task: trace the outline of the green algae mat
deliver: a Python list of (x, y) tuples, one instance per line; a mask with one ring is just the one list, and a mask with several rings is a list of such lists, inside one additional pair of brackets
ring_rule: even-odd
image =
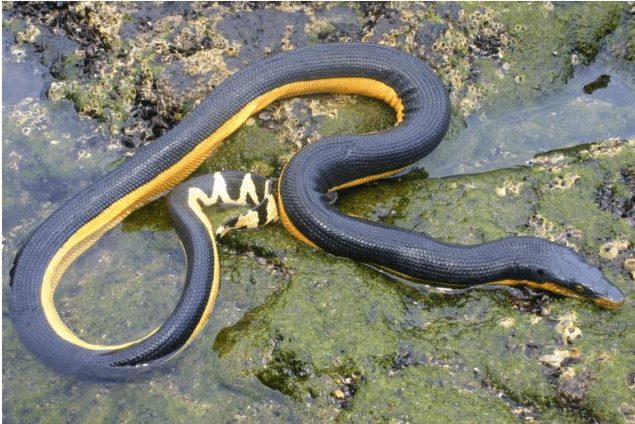
[[(536, 4), (406, 3), (221, 4), (159, 3), (3, 4), (3, 419), (7, 422), (137, 423), (142, 422), (327, 422), (438, 423), (452, 422), (635, 423), (635, 252), (635, 110), (635, 37), (634, 10), (629, 3)], [(276, 225), (228, 236), (221, 245), (222, 289), (211, 320), (192, 346), (163, 369), (137, 381), (119, 384), (80, 381), (51, 372), (21, 345), (13, 330), (7, 307), (8, 272), (15, 253), (31, 231), (71, 195), (89, 185), (184, 117), (219, 82), (248, 64), (276, 52), (317, 43), (358, 40), (395, 46), (432, 64), (450, 90), (454, 115), (450, 132), (437, 150), (405, 177), (340, 192), (338, 207), (344, 212), (422, 232), (452, 243), (476, 244), (511, 234), (539, 236), (565, 245), (584, 255), (627, 295), (627, 302), (618, 310), (604, 310), (590, 303), (535, 293), (477, 289), (459, 293), (393, 280), (364, 265), (307, 248)], [(175, 305), (183, 285), (184, 256), (161, 199), (132, 214), (75, 263), (64, 276), (55, 300), (64, 321), (85, 340), (117, 343), (139, 335), (163, 322)], [(391, 109), (367, 98), (324, 95), (299, 98), (275, 104), (248, 121), (197, 172), (231, 169), (250, 170), (275, 178), (296, 149), (326, 135), (377, 131), (394, 124)], [(209, 210), (211, 219), (218, 224), (230, 211)]]

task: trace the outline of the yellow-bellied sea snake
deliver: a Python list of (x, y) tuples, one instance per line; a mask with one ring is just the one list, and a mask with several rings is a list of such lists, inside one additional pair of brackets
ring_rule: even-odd
[[(569, 296), (588, 298), (603, 306), (619, 306), (624, 300), (623, 294), (603, 277), (602, 273), (566, 247), (534, 237), (509, 237), (478, 245), (466, 246), (443, 243), (423, 234), (344, 215), (329, 203), (327, 193), (391, 175), (427, 155), (438, 145), (447, 130), (450, 114), (448, 92), (433, 71), (418, 59), (394, 49), (370, 44), (327, 44), (275, 55), (243, 69), (221, 84), (180, 124), (151, 144), (140, 149), (133, 158), (66, 202), (35, 230), (16, 257), (11, 274), (10, 313), (19, 336), (32, 352), (59, 371), (80, 376), (104, 379), (124, 379), (158, 365), (188, 344), (200, 331), (210, 315), (219, 287), (219, 268), (214, 236), (199, 208), (224, 194), (211, 177), (188, 185), (176, 193), (176, 229), (186, 248), (187, 272), (185, 287), (177, 306), (167, 321), (142, 339), (116, 346), (95, 345), (78, 338), (62, 321), (54, 305), (54, 291), (62, 275), (73, 260), (132, 211), (176, 186), (195, 170), (219, 145), (251, 116), (276, 100), (313, 93), (355, 94), (379, 99), (395, 109), (397, 126), (374, 134), (328, 137), (313, 143), (296, 154), (287, 164), (279, 180), (277, 205), (282, 223), (293, 235), (310, 246), (376, 266), (403, 277), (457, 286), (469, 286), (489, 283), (527, 285)], [(260, 194), (251, 199), (244, 200), (261, 202)]]

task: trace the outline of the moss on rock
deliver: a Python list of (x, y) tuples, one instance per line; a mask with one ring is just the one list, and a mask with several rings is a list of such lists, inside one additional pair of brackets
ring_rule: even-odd
[[(633, 417), (633, 281), (629, 267), (635, 236), (631, 218), (620, 214), (632, 189), (628, 176), (635, 160), (633, 140), (615, 139), (540, 156), (531, 166), (432, 180), (422, 172), (341, 192), (338, 206), (342, 211), (422, 232), (449, 242), (477, 243), (512, 234), (535, 235), (568, 245), (602, 267), (605, 275), (625, 292), (628, 303), (615, 311), (602, 310), (587, 302), (539, 295), (519, 300), (501, 289), (456, 293), (395, 281), (360, 264), (307, 248), (277, 226), (228, 236), (221, 246), (222, 290), (212, 319), (196, 343), (168, 368), (130, 385), (106, 385), (82, 382), (52, 373), (21, 346), (8, 319), (3, 320), (3, 412), (10, 421), (210, 421), (285, 422), (363, 421), (410, 422), (478, 421), (507, 422), (530, 419), (540, 422), (628, 422)], [(632, 30), (621, 26), (628, 4), (459, 4), (455, 3), (263, 4), (4, 4), (3, 30), (20, 35), (15, 60), (40, 58), (39, 46), (59, 46), (41, 62), (51, 66), (49, 102), (32, 99), (7, 108), (3, 117), (3, 209), (7, 212), (3, 262), (4, 297), (11, 259), (32, 228), (70, 195), (116, 165), (116, 158), (153, 139), (186, 115), (215, 85), (244, 65), (275, 52), (319, 42), (363, 40), (393, 45), (430, 62), (451, 88), (453, 111), (452, 134), (461, 132), (463, 116), (489, 103), (495, 108), (537, 98), (566, 82), (576, 64), (591, 60), (608, 32)], [(55, 299), (67, 323), (89, 341), (113, 341), (134, 337), (161, 323), (177, 300), (184, 263), (175, 235), (170, 233), (164, 200), (130, 215), (120, 230), (110, 234), (68, 271)], [(250, 170), (275, 177), (294, 150), (323, 135), (376, 131), (391, 126), (394, 112), (370, 99), (313, 96), (270, 106), (233, 135), (198, 172), (228, 168)], [(539, 358), (565, 349), (578, 355), (556, 368), (545, 366)], [(559, 318), (574, 315), (582, 338), (563, 339)], [(107, 121), (107, 131), (90, 121), (81, 121), (63, 98), (70, 99), (79, 112)], [(65, 22), (60, 33), (54, 34), (55, 22)], [(622, 53), (627, 41), (614, 47)], [(71, 41), (60, 47), (58, 37)], [(103, 133), (119, 135), (110, 141)]]

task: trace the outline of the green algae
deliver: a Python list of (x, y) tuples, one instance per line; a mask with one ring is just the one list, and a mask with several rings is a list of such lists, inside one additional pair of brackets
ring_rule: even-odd
[[(80, 112), (108, 121), (114, 134), (121, 129), (132, 129), (126, 119), (136, 102), (149, 102), (162, 114), (180, 120), (206, 92), (229, 75), (228, 68), (235, 68), (241, 57), (246, 62), (270, 53), (281, 45), (283, 50), (308, 43), (331, 41), (349, 41), (354, 37), (395, 46), (411, 52), (418, 51), (422, 58), (431, 62), (453, 89), (453, 101), (464, 115), (479, 108), (483, 100), (491, 96), (501, 105), (502, 98), (513, 104), (540, 96), (570, 78), (575, 64), (587, 63), (595, 57), (605, 36), (614, 30), (629, 8), (626, 3), (590, 3), (570, 7), (559, 4), (491, 4), (466, 3), (449, 12), (440, 5), (427, 7), (412, 3), (404, 3), (391, 12), (395, 17), (379, 16), (363, 7), (352, 7), (321, 4), (307, 8), (279, 5), (257, 12), (215, 4), (209, 13), (203, 14), (198, 10), (187, 11), (194, 17), (186, 20), (181, 16), (163, 16), (154, 25), (144, 26), (145, 18), (135, 17), (133, 7), (126, 7), (117, 14), (115, 6), (100, 3), (92, 5), (75, 5), (68, 11), (74, 19), (84, 19), (104, 50), (112, 54), (98, 56), (99, 78), (88, 79), (75, 71), (74, 63), (86, 60), (86, 48), (77, 49), (63, 58), (71, 71), (50, 87), (49, 95), (57, 99), (64, 97), (73, 101)], [(237, 21), (245, 21), (264, 37), (255, 44), (244, 41), (249, 38)], [(360, 23), (369, 18), (378, 22), (365, 27)], [(299, 29), (306, 27), (307, 37)]]
[(616, 2), (589, 2), (577, 7), (570, 7), (560, 3), (516, 4), (501, 2), (485, 6), (477, 3), (467, 3), (463, 5), (467, 11), (473, 12), (481, 9), (493, 16), (504, 26), (506, 35), (512, 40), (502, 59), (506, 65), (502, 66), (488, 60), (479, 60), (478, 65), (483, 77), (481, 87), (487, 98), (492, 96), (496, 99), (495, 108), (504, 108), (508, 105), (528, 104), (550, 92), (558, 84), (564, 83), (571, 78), (575, 66), (584, 63), (588, 64), (595, 58), (605, 37), (615, 30), (628, 9), (628, 4)]
[[(577, 202), (569, 203), (568, 199), (586, 199), (586, 204), (593, 203), (594, 192), (588, 192), (587, 183), (591, 186), (598, 176), (586, 176), (563, 197), (563, 191), (548, 188), (551, 177), (546, 170), (528, 168), (521, 172), (500, 171), (475, 176), (438, 180), (424, 180), (420, 182), (426, 188), (418, 188), (416, 179), (407, 181), (414, 192), (439, 192), (455, 199), (445, 203), (441, 195), (440, 205), (421, 204), (420, 198), (407, 196), (407, 209), (415, 212), (414, 217), (426, 211), (421, 221), (426, 222), (426, 227), (416, 226), (419, 221), (406, 214), (396, 214), (395, 224), (418, 229), (443, 239), (465, 243), (479, 242), (497, 238), (511, 232), (528, 233), (527, 221), (535, 210), (554, 220), (560, 219), (567, 223), (568, 214), (562, 215), (562, 206), (568, 203), (571, 208), (566, 210), (569, 214), (580, 214), (580, 210), (588, 210), (599, 223), (593, 228), (596, 241), (593, 246), (592, 237), (585, 235), (579, 242), (592, 256), (602, 238), (601, 234), (611, 235), (618, 231), (622, 234), (633, 234), (633, 230), (623, 220), (615, 219), (609, 214), (596, 208), (583, 207)], [(486, 380), (517, 401), (545, 407), (559, 404), (556, 388), (546, 379), (537, 358), (554, 347), (552, 328), (543, 324), (544, 319), (516, 313), (512, 316), (516, 322), (515, 330), (505, 336), (497, 324), (480, 329), (478, 322), (497, 322), (497, 309), (508, 317), (508, 310), (480, 298), (488, 293), (468, 296), (462, 303), (472, 302), (470, 314), (447, 311), (450, 317), (456, 315), (454, 327), (460, 332), (449, 332), (447, 317), (441, 320), (437, 331), (434, 324), (427, 324), (425, 318), (409, 315), (408, 322), (413, 321), (423, 329), (416, 332), (421, 352), (441, 360), (461, 363), (484, 370)], [(291, 337), (282, 332), (283, 338), (295, 340), (307, 333), (328, 335), (328, 339), (340, 341), (334, 345), (348, 345), (348, 332), (364, 331), (364, 335), (355, 337), (357, 351), (363, 349), (373, 354), (388, 354), (385, 350), (388, 345), (376, 346), (372, 343), (377, 337), (364, 326), (356, 327), (346, 314), (336, 309), (335, 316), (347, 324), (343, 330), (346, 334), (335, 336), (332, 327), (316, 330), (297, 323), (295, 314), (291, 320), (296, 329)], [(373, 217), (377, 198), (390, 199), (381, 191), (393, 184), (381, 184), (376, 187), (364, 189), (341, 198), (342, 209), (354, 204), (357, 212), (366, 210), (369, 217)], [(607, 167), (615, 171), (634, 160), (632, 147), (623, 147), (620, 153), (600, 162), (600, 175), (604, 175)], [(523, 183), (527, 190), (541, 195), (526, 196), (524, 192), (501, 198), (494, 189), (510, 180)], [(604, 320), (586, 323), (583, 333), (615, 334), (621, 340), (620, 334), (628, 341), (631, 336), (611, 331)], [(464, 207), (470, 210), (493, 211), (490, 224), (486, 219), (482, 225), (465, 219)], [(401, 314), (398, 301), (393, 307), (380, 309), (385, 317), (393, 318)], [(361, 291), (361, 298), (382, 299), (383, 305), (389, 297), (389, 293), (369, 295)], [(596, 167), (578, 163), (572, 159), (574, 171), (591, 170), (599, 171)], [(552, 215), (550, 210), (541, 211), (540, 204), (559, 204), (558, 214)], [(566, 308), (580, 309), (579, 301), (564, 299), (559, 302)], [(338, 287), (340, 299), (349, 298), (347, 286)], [(353, 282), (353, 292), (360, 292), (351, 276), (340, 276), (341, 281)], [(319, 299), (325, 299), (324, 304), (328, 311), (330, 306), (328, 293), (320, 292)], [(434, 315), (442, 314), (444, 300), (435, 304)], [(368, 365), (358, 364), (352, 369), (365, 375)], [(279, 316), (289, 316), (289, 309), (295, 311), (298, 306), (286, 306)], [(317, 345), (313, 344), (317, 351), (329, 351), (331, 344)], [(627, 308), (617, 313), (626, 315), (610, 321), (625, 323)], [(593, 341), (588, 344), (589, 351), (597, 350), (598, 342)], [(528, 362), (527, 346), (536, 351)], [(488, 294), (500, 302), (505, 300), (498, 294)], [(623, 277), (614, 276), (613, 281), (624, 282)], [(622, 282), (621, 287), (628, 293), (631, 289)], [(438, 190), (431, 189), (429, 185), (441, 185)], [(310, 309), (302, 309), (302, 315), (309, 314)], [(601, 312), (602, 315), (611, 316), (615, 312)], [(507, 220), (499, 219), (505, 215), (514, 217)], [(508, 212), (514, 207), (521, 209), (514, 213)], [(517, 201), (529, 197), (533, 202)], [(396, 339), (383, 336), (384, 342)], [(319, 363), (312, 352), (313, 364)], [(448, 214), (448, 204), (455, 208)], [(299, 298), (301, 293), (294, 293), (294, 300)], [(362, 281), (367, 282), (372, 276), (366, 276)], [(472, 347), (476, 345), (480, 346), (477, 353)], [(451, 229), (445, 222), (454, 222)], [(620, 266), (607, 262), (605, 266)], [(535, 188), (545, 186), (544, 192)], [(369, 198), (367, 210), (364, 200)], [(587, 151), (578, 154), (585, 157)], [(363, 191), (380, 192), (370, 194)], [(588, 355), (599, 355), (597, 351)], [(587, 343), (582, 348), (586, 352)], [(310, 277), (302, 279), (311, 281)]]
[[(328, 272), (314, 261), (291, 263), (287, 257), (286, 264), (293, 270), (292, 283), (269, 308), (260, 310), (248, 320), (259, 322), (260, 332), (240, 337), (249, 325), (223, 330), (224, 341), (231, 338), (232, 342), (222, 344), (223, 358), (259, 343), (264, 351), (271, 349), (271, 340), (277, 340), (272, 348), (285, 352), (282, 356), (274, 355), (254, 371), (264, 383), (294, 391), (294, 398), (333, 392), (334, 375), (328, 364), (346, 364), (346, 375), (358, 374), (363, 379), (374, 380), (377, 370), (390, 365), (402, 346), (406, 345), (427, 359), (426, 363), (443, 363), (463, 370), (480, 369), (478, 380), (502, 391), (515, 401), (553, 415), (561, 401), (556, 384), (549, 379), (537, 358), (558, 347), (550, 316), (571, 309), (584, 312), (590, 316), (602, 315), (622, 329), (618, 334), (604, 319), (585, 320), (581, 331), (586, 335), (580, 347), (584, 353), (583, 368), (588, 370), (604, 349), (594, 335), (605, 339), (607, 334), (614, 334), (613, 345), (625, 353), (622, 340), (631, 340), (624, 327), (630, 313), (628, 308), (611, 311), (599, 311), (596, 307), (568, 299), (556, 301), (539, 317), (510, 309), (503, 293), (473, 292), (456, 297), (440, 297), (424, 292), (413, 294), (388, 282), (386, 287), (381, 278), (364, 269), (346, 271), (336, 264), (343, 260), (327, 258)], [(548, 170), (538, 168), (497, 172), (439, 180), (410, 179), (400, 185), (412, 186), (412, 192), (427, 192), (439, 184), (438, 192), (455, 199), (436, 207), (424, 204), (413, 195), (404, 203), (407, 210), (417, 211), (413, 215), (397, 212), (395, 223), (410, 228), (418, 228), (443, 239), (467, 243), (494, 239), (511, 232), (530, 233), (527, 221), (535, 210), (554, 220), (568, 218), (540, 210), (540, 205), (547, 201), (567, 204), (560, 189), (549, 188), (551, 177)], [(586, 199), (586, 208), (574, 202), (569, 212), (580, 214), (580, 210), (587, 210), (603, 221), (594, 227), (595, 241), (585, 235), (579, 243), (592, 255), (604, 234), (613, 234), (616, 227), (625, 234), (634, 234), (631, 227), (608, 213), (587, 205), (595, 200), (587, 191), (586, 183), (599, 180), (595, 173), (569, 189), (568, 197)], [(375, 191), (381, 199), (386, 186), (398, 185), (389, 183), (356, 191), (340, 198), (343, 210), (352, 204), (372, 218), (376, 207)], [(616, 170), (633, 160), (632, 144), (622, 142), (618, 153), (599, 161), (602, 176), (607, 167)], [(592, 416), (601, 404), (612, 411), (609, 421), (620, 422), (618, 415), (628, 391), (623, 387), (621, 395), (608, 407), (605, 398), (595, 404), (591, 395), (581, 407)], [(510, 181), (520, 182), (534, 193), (532, 203), (512, 199), (527, 199), (524, 192), (503, 197), (496, 195), (496, 187)], [(457, 219), (465, 214), (464, 203), (467, 210), (493, 211), (491, 222), (478, 223)], [(584, 149), (570, 159), (574, 171), (597, 170), (595, 159), (579, 162), (579, 158), (588, 155), (588, 150)], [(612, 278), (628, 295), (633, 291), (621, 275), (612, 274)], [(424, 210), (425, 227), (416, 227), (411, 221)], [(351, 315), (349, 302), (353, 299), (371, 299), (370, 304), (355, 302), (355, 312)], [(498, 323), (511, 317), (515, 323), (511, 331)], [(305, 379), (307, 371), (331, 377)], [(514, 219), (503, 220), (495, 211), (499, 208)], [(416, 313), (403, 302), (412, 302), (413, 295), (417, 302)], [(600, 379), (590, 382), (589, 394), (601, 389), (595, 386)], [(448, 203), (457, 209), (456, 215), (447, 213)], [(316, 314), (323, 316), (321, 321), (305, 319)], [(290, 368), (281, 358), (292, 358)], [(445, 222), (453, 222), (453, 228), (449, 229)], [(417, 392), (418, 387), (412, 384), (411, 391)], [(357, 393), (363, 393), (363, 383)], [(352, 405), (360, 401), (355, 396)], [(619, 266), (608, 262), (605, 266)], [(263, 329), (269, 336), (262, 337)]]
[[(3, 207), (7, 210), (21, 210), (22, 215), (4, 218), (5, 225), (17, 225), (20, 220), (51, 209), (73, 193), (77, 188), (86, 187), (100, 174), (99, 170), (117, 156), (116, 149), (110, 150), (104, 143), (101, 126), (79, 119), (69, 104), (48, 104), (28, 97), (3, 113), (3, 152), (5, 156), (3, 178)], [(63, 128), (50, 124), (57, 121), (67, 123)], [(51, 187), (47, 190), (39, 190), (43, 186)], [(70, 162), (74, 165), (59, 166)], [(72, 186), (65, 182), (73, 181)], [(71, 134), (78, 135), (74, 139)]]
[(337, 135), (368, 133), (382, 130), (388, 128), (394, 124), (394, 113), (392, 109), (384, 103), (377, 100), (360, 97), (353, 97), (353, 101), (342, 96), (339, 101), (333, 102), (328, 102), (323, 108), (332, 110), (333, 106), (337, 112), (337, 119), (327, 119), (319, 124), (319, 132), (322, 137)]
[(632, 387), (629, 387), (628, 377), (632, 378), (632, 371), (635, 366), (635, 359), (632, 357), (613, 357), (611, 354), (608, 358), (600, 360), (593, 366), (593, 381), (588, 391), (585, 403), (592, 415), (602, 422), (619, 422), (624, 419), (627, 422), (632, 421), (634, 416), (633, 411), (633, 400)]
[(255, 172), (266, 177), (272, 176), (274, 170), (278, 169), (280, 157), (292, 153), (291, 146), (285, 145), (273, 131), (251, 121), (239, 130), (223, 143), (223, 148), (219, 150), (217, 155), (210, 157), (203, 165), (201, 169), (202, 173), (226, 169), (234, 169), (249, 172)]
[[(380, 377), (372, 384), (360, 388), (361, 394), (355, 399), (350, 410), (338, 417), (339, 422), (376, 422), (389, 423), (412, 422), (444, 423), (449, 421), (472, 422), (516, 422), (513, 415), (502, 401), (494, 393), (478, 392), (479, 383), (473, 381), (469, 373), (460, 373), (443, 368), (431, 366), (408, 367), (392, 375)], [(426, 390), (420, 390), (424, 385)]]

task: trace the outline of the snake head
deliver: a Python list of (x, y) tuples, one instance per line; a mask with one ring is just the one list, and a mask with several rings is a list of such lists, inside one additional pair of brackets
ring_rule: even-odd
[(614, 308), (621, 306), (625, 300), (623, 293), (609, 282), (603, 275), (600, 270), (588, 264), (581, 256), (566, 248), (558, 246), (544, 262), (535, 268), (537, 286), (546, 290), (567, 296), (588, 299), (603, 307)]

